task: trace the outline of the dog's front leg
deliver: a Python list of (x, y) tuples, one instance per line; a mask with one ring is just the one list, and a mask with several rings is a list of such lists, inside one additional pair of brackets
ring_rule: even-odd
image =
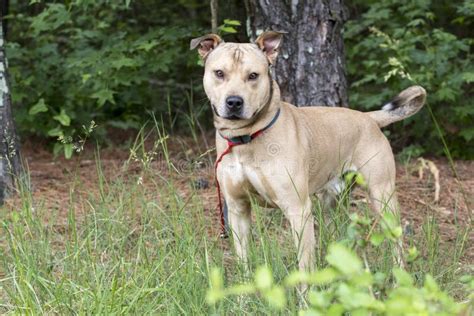
[(249, 235), (250, 231), (251, 221), (250, 209), (250, 205), (248, 201), (243, 199), (234, 199), (230, 197), (227, 197), (226, 202), (227, 202), (228, 210), (229, 222), (233, 237), (235, 250), (238, 256), (242, 261), (245, 267), (247, 267)]
[(314, 220), (311, 211), (311, 201), (308, 196), (304, 202), (291, 205), (285, 208), (285, 213), (290, 223), (294, 239), (298, 252), (299, 269), (307, 271), (313, 270), (315, 254), (315, 245)]

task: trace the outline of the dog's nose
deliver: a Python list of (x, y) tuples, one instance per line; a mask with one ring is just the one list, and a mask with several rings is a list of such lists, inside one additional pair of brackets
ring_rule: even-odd
[(243, 108), (244, 101), (241, 97), (237, 96), (228, 96), (226, 100), (226, 104), (228, 109), (233, 112), (241, 110), (242, 106)]

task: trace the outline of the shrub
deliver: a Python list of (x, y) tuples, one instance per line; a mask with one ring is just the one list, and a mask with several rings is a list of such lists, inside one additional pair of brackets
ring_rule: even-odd
[[(270, 266), (262, 266), (258, 267), (251, 282), (226, 287), (221, 269), (215, 268), (210, 272), (210, 286), (207, 296), (208, 303), (213, 306), (228, 297), (258, 294), (267, 302), (269, 309), (284, 310), (287, 306), (289, 291), (303, 283), (312, 286), (306, 297), (308, 308), (303, 308), (299, 311), (300, 315), (445, 315), (469, 314), (473, 307), (473, 295), (470, 296), (470, 301), (460, 303), (440, 289), (433, 277), (429, 274), (425, 275), (422, 284), (403, 268), (393, 268), (391, 276), (371, 269), (366, 259), (371, 247), (380, 247), (383, 242), (397, 243), (403, 232), (395, 216), (386, 211), (380, 219), (380, 224), (372, 223), (370, 219), (354, 213), (347, 231), (347, 238), (343, 241), (329, 245), (326, 257), (327, 266), (315, 272), (294, 271), (288, 274), (280, 284), (275, 283)], [(413, 246), (405, 255), (408, 263), (417, 260), (418, 252)], [(463, 278), (471, 292), (474, 288), (474, 283), (471, 275)], [(363, 254), (364, 261), (356, 254), (355, 249)]]
[[(158, 6), (154, 1), (142, 1), (138, 4), (122, 0), (47, 2), (28, 6), (13, 2), (11, 15), (9, 19), (10, 27), (8, 53), (16, 119), (22, 135), (35, 134), (44, 137), (60, 138), (68, 141), (58, 142), (55, 147), (56, 152), (63, 150), (68, 157), (72, 152), (72, 142), (76, 140), (93, 121), (99, 125), (99, 134), (103, 135), (107, 126), (122, 128), (137, 128), (148, 113), (159, 111), (173, 117), (187, 106), (187, 94), (193, 90), (188, 74), (200, 68), (195, 61), (195, 55), (189, 52), (188, 45), (189, 37), (200, 32), (200, 19), (184, 19), (185, 15), (203, 8), (191, 1), (170, 2)], [(170, 104), (169, 95), (173, 95), (174, 105)]]
[(351, 80), (350, 101), (353, 106), (363, 109), (373, 109), (378, 108), (401, 90), (414, 83), (419, 84), (426, 88), (428, 95), (427, 103), (429, 108), (413, 117), (393, 126), (390, 131), (398, 141), (399, 148), (410, 143), (421, 146), (426, 153), (440, 155), (443, 151), (443, 146), (436, 129), (432, 123), (431, 111), (441, 127), (441, 131), (449, 146), (453, 155), (457, 157), (470, 158), (474, 157), (474, 147), (470, 145), (474, 137), (474, 108), (472, 84), (474, 80), (474, 60), (470, 51), (473, 40), (468, 32), (464, 32), (473, 24), (474, 8), (468, 0), (461, 3), (424, 0), (406, 1), (384, 0), (383, 1), (355, 2), (353, 10), (364, 12), (347, 23), (345, 37), (346, 41), (348, 72)]

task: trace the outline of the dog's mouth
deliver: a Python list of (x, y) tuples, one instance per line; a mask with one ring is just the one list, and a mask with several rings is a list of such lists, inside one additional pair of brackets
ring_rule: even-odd
[(234, 121), (239, 120), (243, 120), (246, 118), (242, 117), (242, 114), (238, 113), (231, 113), (225, 116), (220, 115), (217, 110), (217, 109), (213, 103), (212, 106), (213, 111), (215, 114), (217, 116), (224, 119)]
[(257, 110), (255, 110), (249, 118), (242, 117), (242, 115), (241, 114), (237, 114), (233, 113), (232, 114), (225, 117), (222, 117), (228, 120), (233, 120), (231, 121), (240, 120), (250, 120), (254, 119), (259, 110), (258, 108)]
[(234, 114), (229, 116), (224, 117), (222, 118), (229, 120), (238, 120), (243, 119), (239, 116)]

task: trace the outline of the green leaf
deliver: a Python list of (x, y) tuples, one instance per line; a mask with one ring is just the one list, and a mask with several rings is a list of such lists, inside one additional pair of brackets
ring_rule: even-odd
[(224, 284), (222, 274), (220, 269), (218, 268), (214, 268), (211, 270), (210, 277), (210, 288), (207, 292), (206, 296), (206, 300), (208, 304), (214, 304), (218, 302), (220, 300), (225, 297), (224, 288), (223, 290)]
[(341, 316), (343, 315), (345, 310), (343, 305), (339, 303), (335, 304), (332, 304), (329, 308), (326, 314), (328, 316)]
[(328, 254), (326, 257), (327, 262), (338, 270), (347, 275), (351, 275), (362, 271), (362, 264), (361, 260), (357, 257), (355, 253), (348, 249), (344, 246), (340, 244), (333, 244), (329, 246)]
[(14, 211), (10, 213), (11, 215), (11, 216), (13, 223), (15, 223), (19, 222), (20, 218), (20, 216), (18, 212)]
[(301, 310), (298, 312), (298, 316), (325, 316), (326, 314), (315, 309), (308, 309), (306, 310)]
[(266, 266), (262, 266), (258, 268), (255, 274), (255, 283), (258, 289), (262, 290), (271, 288), (273, 284), (273, 277), (270, 269)]
[(53, 3), (47, 5), (46, 9), (41, 12), (40, 14), (32, 18), (31, 27), (35, 36), (38, 36), (41, 32), (46, 31), (50, 32), (62, 26), (71, 20), (69, 12), (66, 8), (64, 4)]
[(462, 80), (466, 82), (466, 83), (470, 83), (474, 82), (474, 72), (466, 72), (462, 74)]
[(384, 235), (380, 233), (374, 232), (370, 237), (370, 241), (372, 244), (373, 245), (377, 247), (378, 246), (384, 242), (385, 236)]
[(323, 285), (328, 284), (332, 282), (337, 279), (340, 275), (340, 273), (336, 270), (332, 268), (326, 268), (315, 272), (310, 275), (310, 283), (318, 285)]
[(64, 154), (66, 159), (70, 159), (72, 157), (74, 146), (73, 148), (73, 144), (67, 143), (68, 144), (64, 144)]
[(340, 301), (344, 306), (347, 310), (351, 310), (363, 308), (367, 309), (376, 308), (382, 307), (377, 303), (375, 298), (365, 290), (359, 289), (353, 286), (349, 286), (349, 285), (345, 283), (341, 283), (337, 288), (336, 293)]
[(210, 278), (211, 286), (212, 289), (222, 289), (224, 284), (221, 270), (218, 268), (213, 268), (211, 272)]
[(240, 285), (231, 286), (233, 287), (227, 289), (226, 292), (227, 295), (240, 295), (251, 294), (256, 292), (256, 289), (254, 285), (252, 284), (238, 284)]
[(60, 126), (59, 126), (57, 127), (56, 127), (52, 129), (48, 130), (47, 134), (49, 135), (47, 136), (56, 137), (63, 136), (63, 132)]
[(48, 111), (48, 108), (43, 98), (41, 98), (37, 103), (30, 108), (28, 113), (33, 116), (39, 113)]
[(394, 267), (392, 272), (397, 282), (400, 286), (405, 286), (409, 287), (413, 285), (414, 282), (413, 279), (409, 273), (404, 270), (400, 268), (396, 267), (395, 269)]
[(357, 172), (348, 172), (345, 176), (346, 184), (349, 185), (353, 182), (363, 187), (366, 187), (367, 185), (367, 184), (364, 178), (361, 173)]
[(367, 185), (367, 184), (362, 174), (361, 173), (357, 173), (355, 179), (356, 184), (360, 185), (360, 186), (365, 188)]
[(137, 66), (137, 62), (133, 59), (128, 57), (126, 57), (123, 56), (119, 58), (112, 61), (111, 63), (112, 67), (116, 69), (120, 69), (124, 67), (133, 67)]
[(382, 218), (383, 218), (381, 225), (383, 232), (385, 236), (386, 237), (392, 240), (397, 239), (401, 236), (403, 232), (402, 228), (399, 224), (399, 221), (397, 216), (391, 212), (389, 211), (385, 211)]
[(436, 92), (436, 95), (439, 99), (441, 101), (453, 101), (455, 100), (457, 95), (455, 91), (451, 88), (447, 86), (445, 86), (441, 88)]
[(364, 271), (363, 273), (353, 276), (350, 280), (351, 284), (352, 284), (357, 287), (366, 287), (371, 286), (374, 282), (374, 278), (370, 272), (368, 271)]
[(151, 50), (153, 48), (159, 44), (158, 42), (154, 40), (151, 40), (146, 42), (140, 43), (137, 47), (137, 49), (146, 51), (147, 52)]
[(98, 103), (99, 107), (101, 107), (107, 102), (111, 102), (109, 103), (115, 104), (114, 96), (114, 91), (107, 89), (103, 89), (91, 95), (92, 98), (96, 98)]
[(221, 32), (225, 33), (234, 34), (232, 33), (237, 33), (237, 31), (234, 27), (230, 26), (220, 26), (219, 29)]
[(85, 83), (92, 77), (91, 74), (83, 74), (82, 77), (82, 81), (83, 85)]
[(436, 282), (433, 277), (429, 274), (428, 273), (425, 277), (424, 288), (429, 292), (433, 294), (436, 294), (440, 292), (440, 290)]
[(332, 295), (332, 294), (326, 291), (310, 291), (308, 295), (308, 301), (309, 301), (311, 305), (316, 306), (322, 308), (327, 307), (331, 303)]
[(53, 120), (54, 119), (58, 121), (64, 126), (70, 126), (71, 120), (70, 118), (66, 113), (64, 109), (61, 109), (60, 114), (53, 116)]
[(381, 272), (376, 272), (373, 277), (374, 283), (380, 286), (384, 284), (386, 280), (387, 275)]
[(474, 128), (464, 128), (459, 134), (467, 141), (472, 141), (470, 140), (474, 139)]
[(286, 285), (292, 287), (290, 286), (295, 286), (295, 285), (307, 282), (310, 278), (309, 274), (307, 272), (299, 270), (297, 270), (292, 272), (286, 277), (285, 282)]
[(212, 305), (216, 303), (225, 297), (224, 292), (221, 290), (213, 289), (209, 289), (206, 295), (206, 300), (208, 304)]
[(418, 18), (418, 19), (411, 20), (407, 25), (407, 26), (412, 27), (417, 27), (425, 25), (427, 23), (422, 19)]
[(224, 24), (226, 25), (239, 26), (241, 25), (240, 21), (236, 20), (226, 19), (224, 19)]
[(416, 247), (414, 246), (408, 250), (408, 253), (407, 262), (411, 262), (415, 261), (418, 257), (419, 253)]
[(399, 226), (395, 227), (392, 231), (392, 235), (397, 239), (401, 237), (403, 233), (403, 230), (401, 226)]
[(265, 291), (264, 295), (268, 302), (271, 307), (281, 310), (282, 309), (286, 306), (286, 298), (284, 289), (280, 286), (275, 286), (269, 290)]

